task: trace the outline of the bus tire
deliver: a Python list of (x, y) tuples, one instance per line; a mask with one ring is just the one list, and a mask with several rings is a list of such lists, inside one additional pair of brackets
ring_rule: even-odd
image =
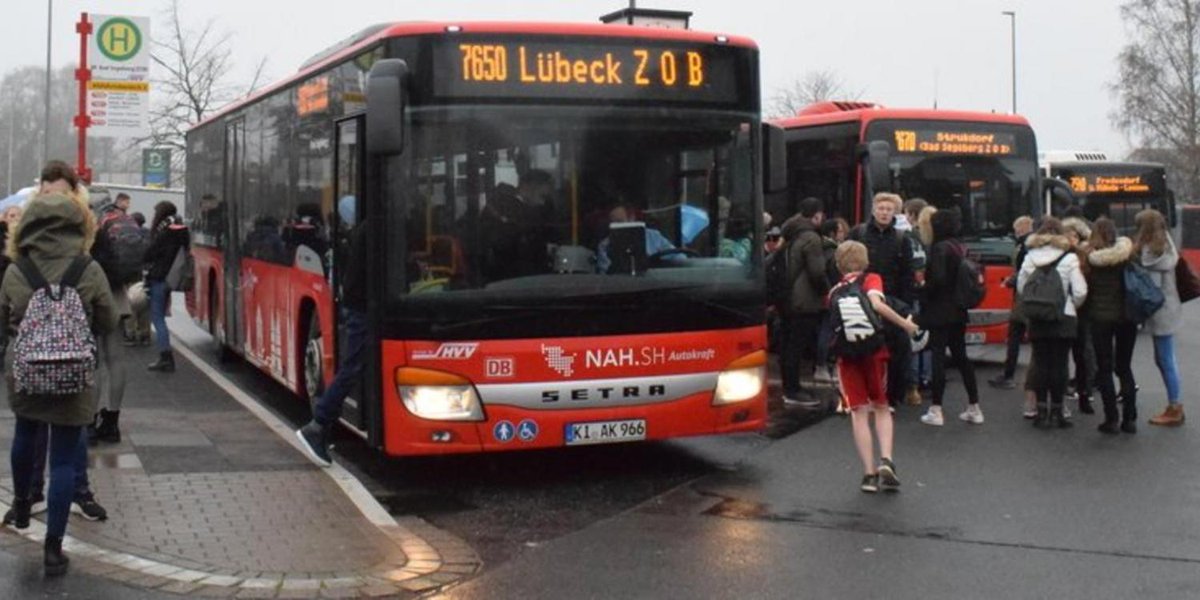
[(324, 390), (323, 363), (323, 338), (319, 318), (316, 309), (308, 311), (309, 318), (305, 330), (305, 342), (302, 352), (301, 390), (306, 400), (312, 405)]

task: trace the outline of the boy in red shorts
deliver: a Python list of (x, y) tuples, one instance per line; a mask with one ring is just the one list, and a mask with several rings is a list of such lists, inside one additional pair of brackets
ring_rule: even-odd
[[(864, 468), (864, 474), (860, 489), (864, 492), (875, 493), (882, 487), (888, 491), (897, 491), (900, 484), (892, 458), (893, 444), (893, 421), (887, 398), (887, 368), (889, 355), (886, 345), (882, 345), (872, 353), (861, 357), (839, 356), (837, 362), (842, 391), (850, 410), (855, 444)], [(832, 300), (843, 287), (858, 284), (869, 300), (873, 311), (887, 321), (899, 327), (911, 336), (918, 330), (911, 318), (903, 318), (888, 305), (883, 290), (883, 282), (878, 274), (864, 272), (868, 266), (868, 250), (862, 243), (847, 241), (840, 244), (835, 253), (835, 263), (844, 277), (828, 296)], [(870, 417), (873, 412), (875, 419), (875, 431), (880, 449), (880, 462), (877, 467), (874, 460), (874, 445), (870, 425)], [(873, 334), (882, 337), (883, 333), (879, 331)]]

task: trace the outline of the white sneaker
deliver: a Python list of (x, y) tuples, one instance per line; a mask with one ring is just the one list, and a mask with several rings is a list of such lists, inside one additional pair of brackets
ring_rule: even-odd
[(1064, 401), (1063, 410), (1063, 416), (1065, 419), (1069, 419), (1073, 416), (1071, 411), (1065, 402)]
[(921, 422), (927, 425), (936, 426), (944, 426), (944, 420), (941, 407), (937, 406), (931, 406), (920, 418)]
[(971, 424), (980, 425), (984, 423), (984, 416), (978, 404), (971, 404), (966, 411), (962, 412), (959, 416), (960, 420), (964, 421)]

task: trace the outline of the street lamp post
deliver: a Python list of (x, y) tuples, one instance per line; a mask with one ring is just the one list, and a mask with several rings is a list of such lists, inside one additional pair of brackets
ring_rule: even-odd
[(46, 57), (45, 95), (44, 114), (43, 145), (43, 151), (42, 164), (44, 165), (49, 159), (50, 126), (51, 106), (51, 62), (52, 32), (53, 0), (48, 0), (47, 38)]
[(1013, 114), (1017, 114), (1017, 89), (1016, 66), (1016, 28), (1015, 23), (1016, 19), (1016, 15), (1015, 11), (1002, 11), (1003, 15), (1010, 17), (1010, 25), (1011, 39), (1010, 43), (1011, 53), (1011, 70), (1012, 92), (1012, 105), (1011, 110)]

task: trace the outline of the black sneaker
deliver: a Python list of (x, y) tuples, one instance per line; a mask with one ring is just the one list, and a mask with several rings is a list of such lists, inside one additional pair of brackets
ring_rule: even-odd
[(24, 529), (29, 527), (30, 521), (30, 505), (28, 500), (13, 499), (12, 507), (3, 515), (3, 525), (8, 526), (12, 526), (17, 529)]
[(863, 476), (860, 488), (861, 491), (867, 493), (877, 493), (879, 490), (879, 475), (875, 474), (868, 474)]
[(107, 512), (99, 503), (95, 501), (94, 496), (90, 491), (82, 494), (77, 494), (74, 499), (71, 507), (71, 511), (82, 516), (86, 519), (92, 521), (103, 521), (107, 520)]
[(311, 459), (320, 466), (327, 467), (332, 466), (332, 460), (329, 453), (328, 434), (327, 428), (319, 425), (314, 420), (295, 432), (303, 447)]
[(900, 485), (900, 481), (897, 476), (894, 463), (890, 459), (882, 458), (878, 470), (878, 474), (880, 486), (884, 491), (892, 492), (897, 491)]
[(1013, 378), (1001, 375), (999, 376), (988, 380), (988, 384), (995, 388), (1008, 390), (1015, 389), (1016, 385)]

